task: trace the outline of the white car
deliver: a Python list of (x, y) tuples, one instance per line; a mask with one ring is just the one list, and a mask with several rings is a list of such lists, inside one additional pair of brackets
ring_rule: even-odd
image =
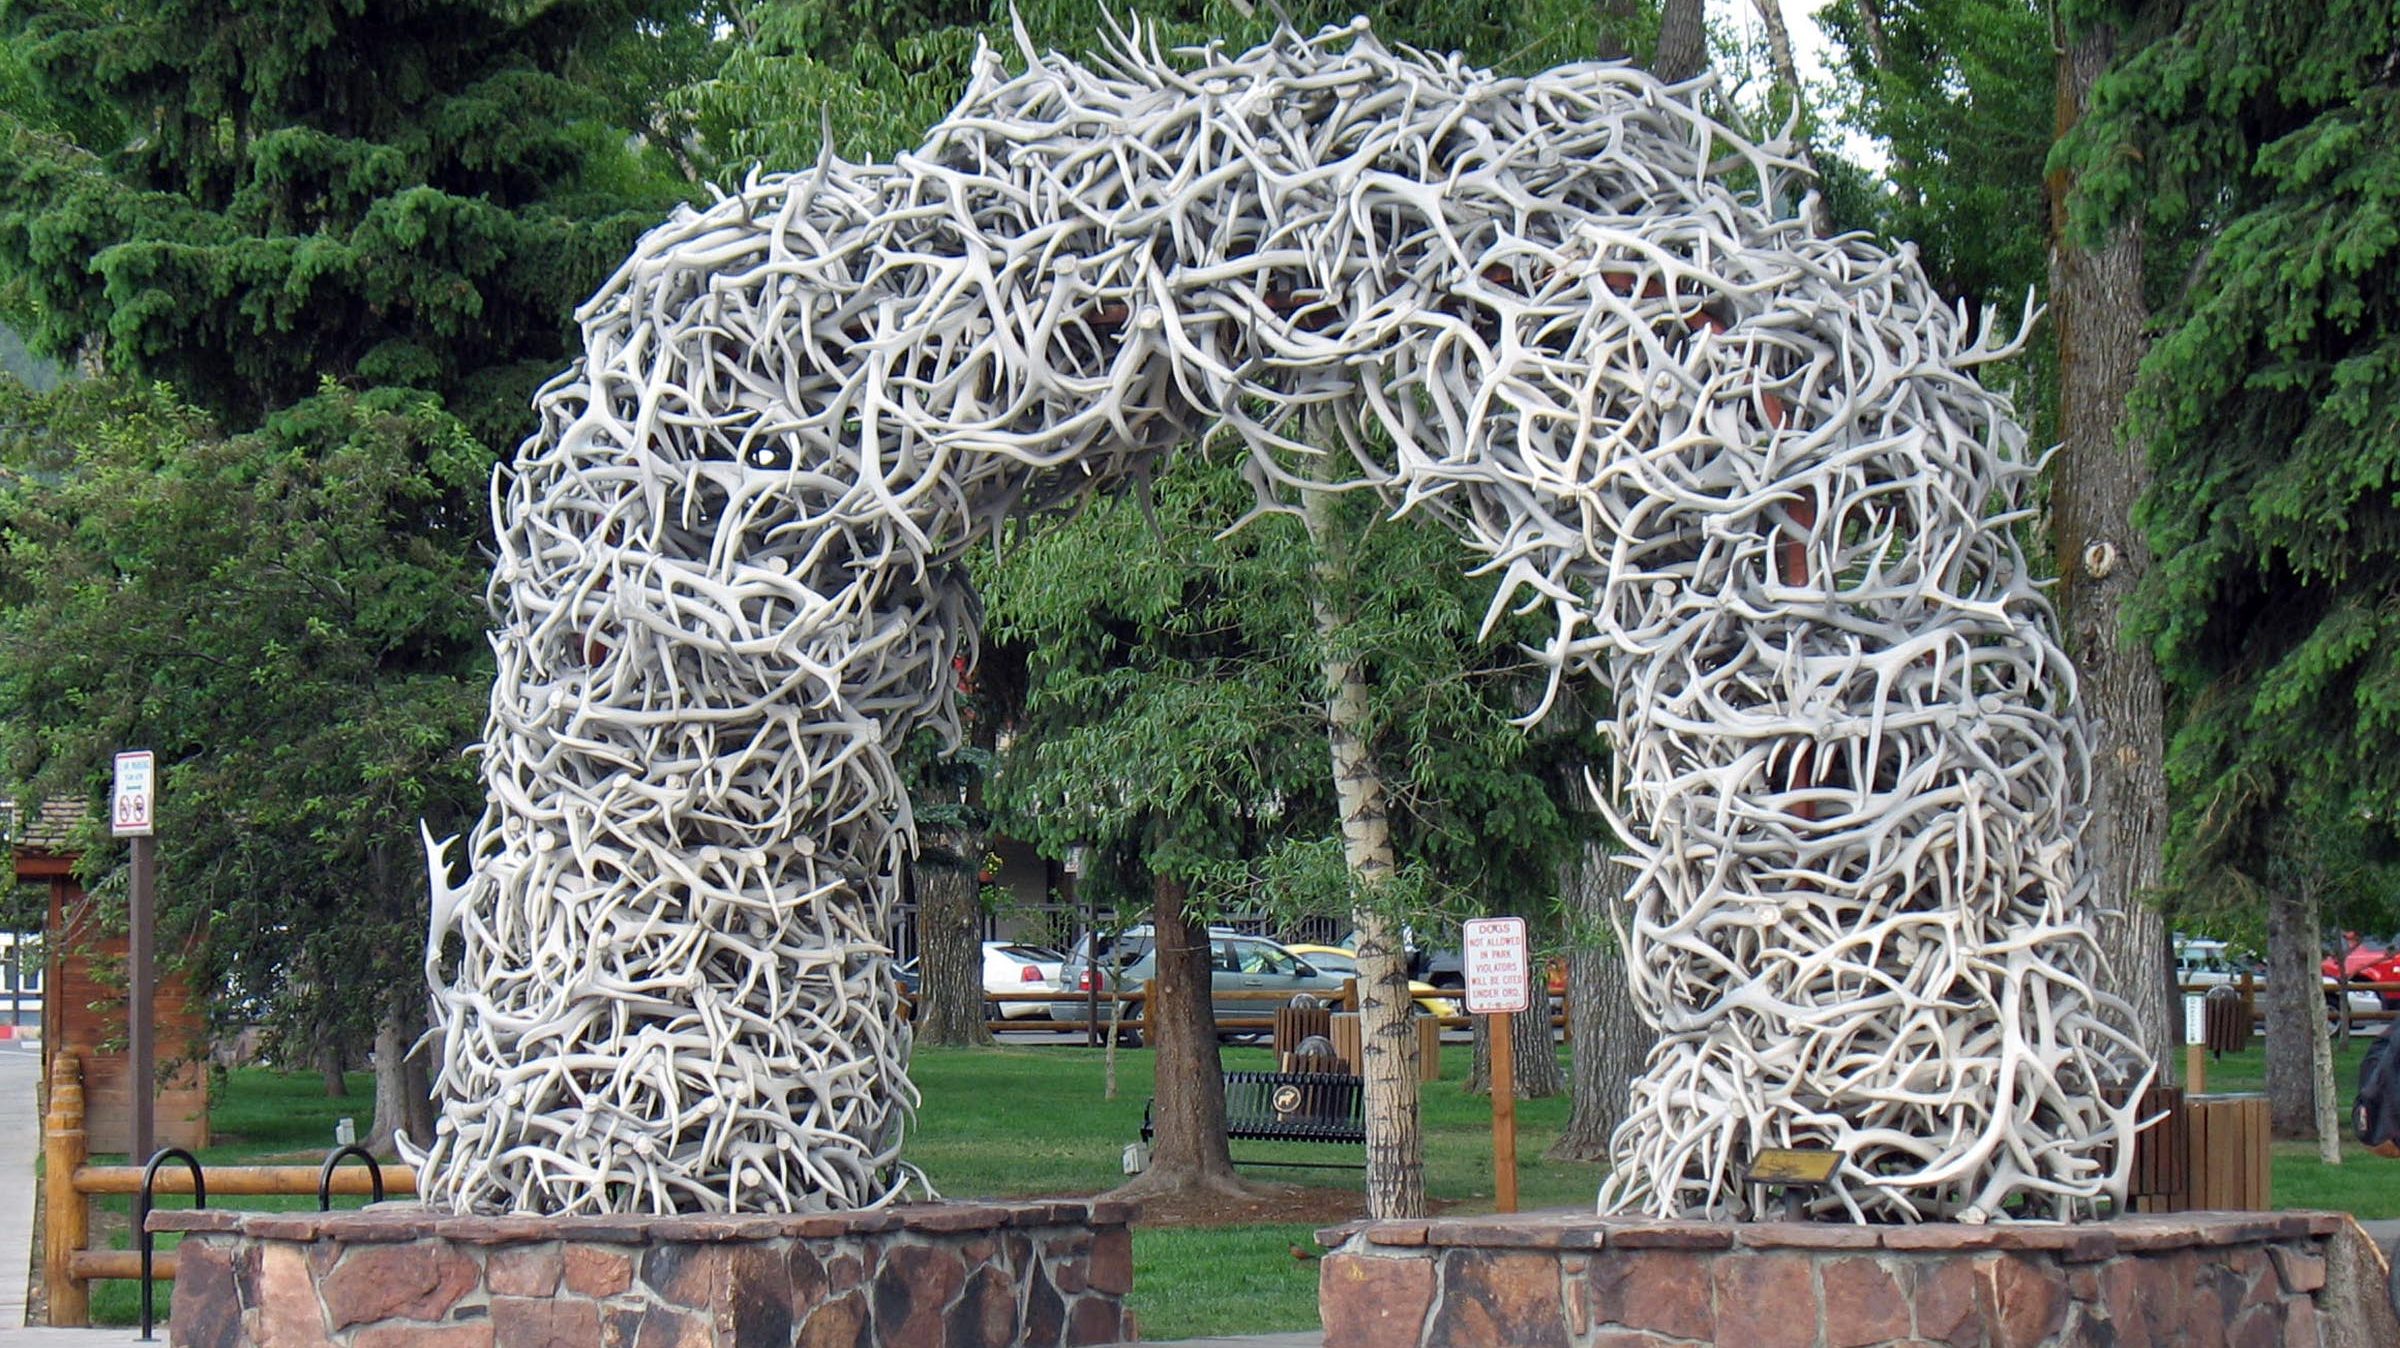
[[(1056, 993), (1061, 990), (1059, 975), (1064, 953), (1048, 947), (1017, 942), (989, 941), (983, 943), (983, 986), (987, 995), (1006, 993)], [(1047, 1001), (1009, 1001), (987, 1004), (987, 1018), (1014, 1020), (1049, 1016), (1050, 1008)]]

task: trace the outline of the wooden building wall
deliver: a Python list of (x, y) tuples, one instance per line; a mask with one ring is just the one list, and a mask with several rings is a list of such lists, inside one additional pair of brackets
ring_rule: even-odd
[[(73, 857), (19, 848), (14, 855), (18, 881), (47, 883), (51, 894), (45, 931), (42, 1047), (45, 1082), (54, 1053), (74, 1051), (83, 1061), (89, 1150), (126, 1153), (130, 1137), (131, 1064), (126, 1050), (126, 997), (122, 989), (103, 981), (94, 965), (103, 964), (120, 983), (129, 940), (123, 931), (97, 932), (98, 908), (73, 876)], [(181, 977), (162, 970), (155, 983), (153, 1019), (157, 1091), (152, 1128), (156, 1146), (196, 1148), (209, 1144), (205, 1022)]]

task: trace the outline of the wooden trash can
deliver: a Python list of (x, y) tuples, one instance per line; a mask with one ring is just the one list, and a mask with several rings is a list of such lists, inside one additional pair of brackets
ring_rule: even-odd
[[(2133, 1159), (2128, 1176), (2127, 1208), (2135, 1213), (2162, 1213), (2188, 1210), (2190, 1203), (2190, 1150), (2184, 1093), (2180, 1087), (2153, 1083), (2144, 1094), (2136, 1117), (2149, 1122), (2136, 1134)], [(2121, 1090), (2112, 1097), (2122, 1099)]]
[[(1363, 1075), (1360, 1018), (1357, 1013), (1341, 1013), (1333, 1016), (1331, 1037), (1337, 1054)], [(1412, 1019), (1418, 1035), (1421, 1081), (1430, 1082), (1440, 1077), (1440, 1026), (1434, 1017), (1419, 1015)]]
[(1275, 1007), (1272, 1046), (1279, 1060), (1296, 1052), (1299, 1044), (1310, 1037), (1332, 1038), (1332, 1009), (1323, 1006), (1303, 1007), (1285, 1005)]
[(2265, 1096), (2257, 1094), (2190, 1095), (2186, 1102), (2190, 1188), (2188, 1208), (2194, 1210), (2269, 1210), (2271, 1203), (2270, 1111)]

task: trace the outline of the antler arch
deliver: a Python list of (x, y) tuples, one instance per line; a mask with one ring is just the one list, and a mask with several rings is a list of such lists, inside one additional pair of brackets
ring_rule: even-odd
[[(1739, 1211), (1739, 1167), (1759, 1145), (1828, 1144), (1849, 1154), (1833, 1200), (1855, 1216), (1991, 1215), (2037, 1202), (2064, 1210), (2121, 1189), (2131, 1115), (2100, 1096), (2145, 1068), (2102, 994), (2078, 842), (2087, 769), (2068, 668), (2010, 533), (2032, 471), (2006, 405), (1969, 374), (2003, 349), (1937, 301), (1912, 261), (1856, 239), (1819, 240), (1772, 203), (1788, 164), (1632, 68), (1582, 65), (1519, 81), (1379, 44), (1363, 23), (1230, 56), (1213, 49), (1171, 61), (1133, 33), (1088, 67), (1031, 50), (1013, 77), (987, 56), (959, 109), (890, 166), (824, 159), (662, 225), (582, 312), (586, 355), (540, 395), (542, 426), (495, 488), (499, 668), (483, 767), (492, 795), (458, 890), (434, 848), (433, 982), (445, 1113), (422, 1169), (435, 1202), (562, 1211), (852, 1207), (888, 1201), (907, 1179), (898, 1137), (912, 1098), (881, 933), (910, 820), (891, 752), (917, 723), (951, 720), (949, 668), (974, 642), (975, 607), (955, 563), (1004, 519), (1122, 481), (1205, 433), (1239, 435), (1266, 501), (1292, 491), (1295, 455), (1346, 453), (1354, 482), (1451, 517), (1515, 597), (1557, 613), (1552, 668), (1614, 688), (1615, 804), (1640, 873), (1624, 935), (1642, 1006), (1662, 1029), (1602, 1203), (1666, 1212)], [(1297, 443), (1300, 421), (1332, 429), (1338, 446)]]

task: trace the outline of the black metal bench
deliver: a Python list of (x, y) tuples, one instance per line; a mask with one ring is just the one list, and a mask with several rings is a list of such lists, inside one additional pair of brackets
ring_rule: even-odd
[[(1348, 1074), (1295, 1072), (1230, 1071), (1223, 1073), (1228, 1139), (1364, 1145), (1363, 1080)], [(1273, 1160), (1237, 1160), (1242, 1164), (1311, 1168), (1364, 1168), (1362, 1163)], [(1146, 1144), (1155, 1136), (1150, 1107), (1146, 1107), (1141, 1137)]]

